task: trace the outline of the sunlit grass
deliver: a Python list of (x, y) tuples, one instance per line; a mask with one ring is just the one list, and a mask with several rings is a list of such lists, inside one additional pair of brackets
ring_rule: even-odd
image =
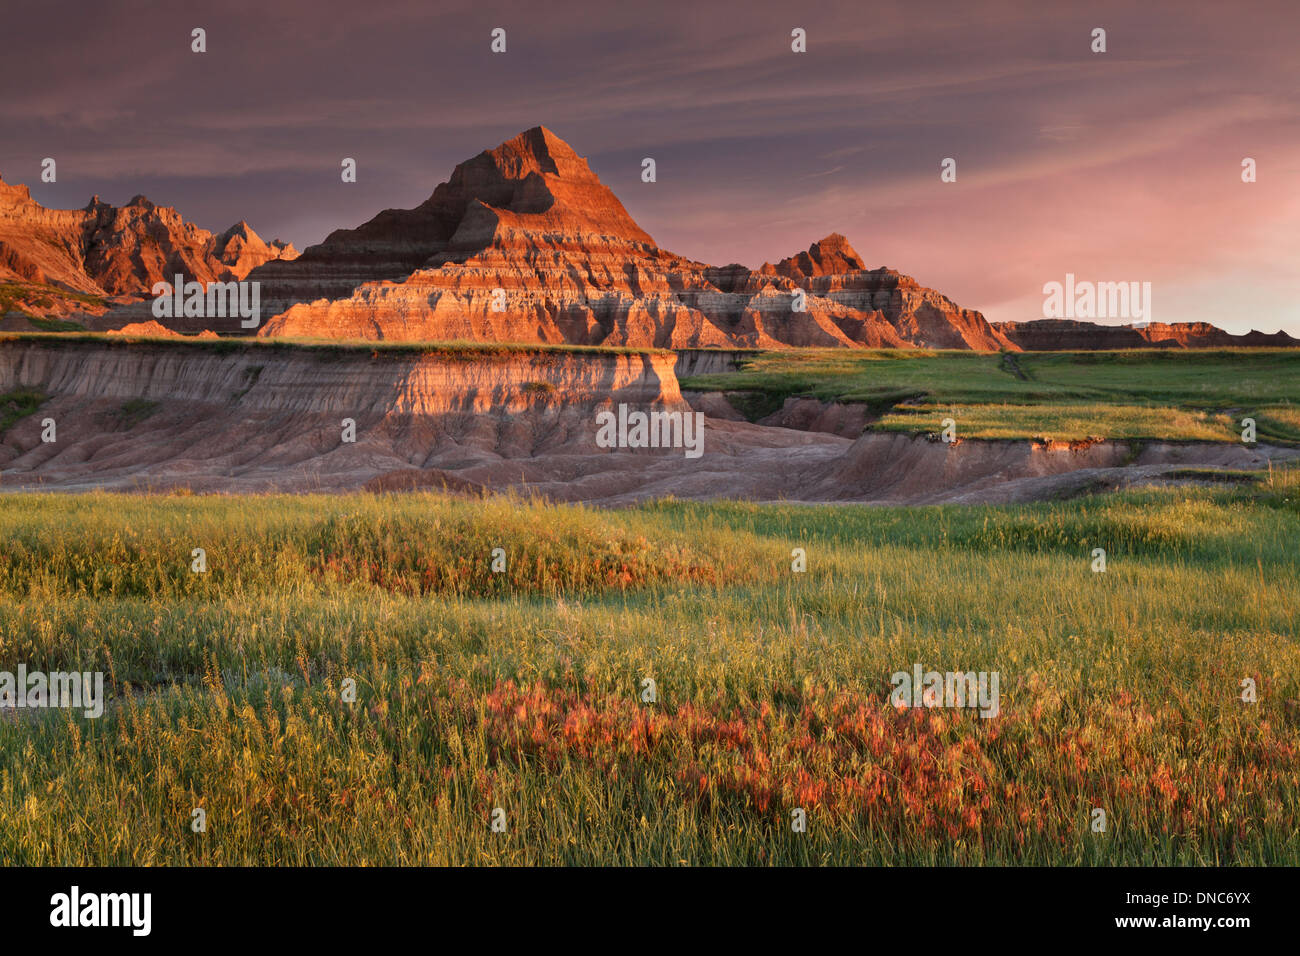
[(1300, 427), (1295, 410), (1300, 400), (1300, 349), (1159, 350), (994, 354), (949, 350), (775, 350), (743, 360), (741, 372), (684, 378), (683, 388), (729, 392), (738, 408), (758, 418), (780, 407), (786, 397), (805, 395), (828, 401), (864, 404), (884, 418), (876, 427), (891, 430), (934, 431), (929, 418), (941, 411), (957, 411), (958, 428), (969, 437), (1026, 438), (1049, 436), (1060, 440), (1146, 438), (1177, 440), (1240, 441), (1242, 417), (1256, 417), (1260, 441), (1300, 442)]
[(1105, 404), (1062, 405), (1049, 410), (1042, 406), (996, 403), (972, 405), (955, 403), (947, 405), (925, 404), (901, 407), (882, 417), (875, 427), (884, 431), (941, 433), (944, 419), (952, 419), (957, 437), (976, 439), (1021, 439), (1027, 437), (1060, 441), (1079, 441), (1091, 438), (1124, 439), (1176, 439), (1191, 441), (1241, 441), (1241, 426), (1227, 414), (1174, 408)]
[[(112, 698), (99, 721), (62, 712), (0, 711), (0, 860), (22, 864), (515, 863), (922, 863), (1163, 864), (1300, 863), (1300, 551), (1300, 480), (1282, 470), (1249, 486), (1146, 491), (1022, 507), (889, 509), (660, 502), (619, 512), (430, 496), (260, 497), (0, 496), (0, 668), (105, 670)], [(890, 675), (917, 662), (927, 669), (1000, 672), (1001, 715), (890, 708)], [(189, 572), (191, 546), (210, 540), (208, 574)], [(1107, 833), (1089, 831), (1091, 808), (1107, 809)], [(1239, 700), (1243, 677), (1257, 681), (1259, 703)], [(808, 833), (791, 832), (792, 809), (808, 811)], [(808, 572), (791, 572), (791, 549), (806, 549)], [(207, 810), (208, 832), (191, 831), (193, 808)], [(509, 555), (505, 574), (490, 571), (495, 546)], [(1107, 550), (1107, 572), (1091, 572), (1093, 548)], [(506, 811), (506, 833), (489, 829), (495, 807)], [(356, 704), (340, 699), (346, 680), (356, 681)], [(657, 702), (642, 702), (647, 677), (655, 682)]]

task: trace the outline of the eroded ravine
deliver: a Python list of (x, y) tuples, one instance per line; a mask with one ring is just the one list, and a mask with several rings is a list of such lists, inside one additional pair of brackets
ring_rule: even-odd
[[(0, 340), (0, 394), (37, 393), (45, 399), (0, 436), (0, 489), (192, 490), (197, 492), (328, 491), (438, 487), (519, 491), (560, 500), (616, 505), (656, 497), (912, 503), (1028, 500), (1175, 477), (1181, 467), (1260, 469), (1271, 459), (1295, 457), (1295, 450), (1222, 444), (1101, 442), (1059, 446), (1023, 441), (966, 441), (951, 445), (922, 436), (861, 431), (851, 409), (823, 409), (813, 427), (778, 427), (713, 415), (705, 404), (702, 454), (693, 458), (685, 448), (605, 448), (596, 440), (600, 413), (628, 409), (694, 415), (679, 389), (672, 352), (528, 348), (368, 348), (217, 341), (26, 337)], [(345, 440), (346, 419), (355, 423), (355, 441)], [(53, 420), (55, 441), (41, 440)], [(781, 424), (800, 424), (789, 413)]]

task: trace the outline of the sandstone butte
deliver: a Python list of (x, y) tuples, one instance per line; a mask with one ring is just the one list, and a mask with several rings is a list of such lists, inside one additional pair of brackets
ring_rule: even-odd
[(270, 259), (291, 259), (298, 254), (292, 246), (278, 241), (266, 243), (243, 221), (216, 235), (183, 220), (175, 209), (156, 205), (141, 195), (119, 208), (93, 197), (82, 210), (48, 209), (32, 200), (27, 186), (6, 184), (0, 178), (0, 283), (12, 283), (19, 299), (48, 299), (66, 291), (92, 297), (148, 296), (154, 284), (180, 274), (202, 282), (239, 280)]
[[(864, 347), (1014, 348), (978, 314), (890, 269), (868, 270), (844, 237), (833, 233), (796, 256), (753, 270), (735, 264), (717, 267), (687, 259), (659, 247), (568, 144), (544, 127), (536, 127), (457, 166), (425, 202), (410, 210), (385, 210), (357, 229), (336, 231), (292, 261), (268, 262), (247, 277), (261, 282), (262, 312), (272, 314), (259, 335), (406, 340), (466, 340), (678, 348), (823, 346)], [(806, 312), (792, 310), (795, 290), (806, 292)]]

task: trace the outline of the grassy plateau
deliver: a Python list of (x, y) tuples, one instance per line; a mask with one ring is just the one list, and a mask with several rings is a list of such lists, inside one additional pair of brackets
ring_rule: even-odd
[(826, 349), (765, 352), (743, 361), (741, 371), (683, 379), (683, 388), (723, 391), (735, 397), (734, 404), (755, 419), (780, 408), (786, 398), (805, 395), (827, 401), (866, 404), (879, 419), (871, 427), (879, 430), (940, 432), (942, 419), (953, 418), (959, 436), (969, 438), (1048, 438), (1066, 442), (1091, 438), (1241, 441), (1242, 417), (1254, 417), (1259, 441), (1300, 444), (1300, 350), (1244, 349), (1218, 350), (1151, 350), (990, 354), (964, 351)]
[[(1028, 506), (900, 509), (660, 502), (619, 512), (444, 496), (239, 497), (68, 495), (0, 495), (0, 669), (104, 671), (107, 705), (97, 720), (69, 710), (0, 710), (0, 861), (10, 864), (1300, 864), (1300, 474), (1281, 470), (1235, 484), (1141, 491)], [(913, 669), (998, 672), (1001, 712), (891, 706), (890, 675)], [(1066, 357), (1026, 358), (1046, 396), (1090, 398)], [(981, 377), (1006, 375), (973, 359), (943, 397), (982, 405)], [(1271, 403), (1285, 397), (1246, 369), (1206, 402), (1249, 388)], [(1173, 363), (1160, 400), (1192, 400), (1191, 366)], [(924, 370), (925, 358), (896, 362), (900, 377)], [(207, 571), (192, 571), (193, 548), (205, 549)], [(1105, 832), (1090, 827), (1094, 807), (1106, 810)], [(1245, 678), (1258, 688), (1258, 703), (1241, 700)], [(1106, 549), (1106, 571), (1093, 571), (1093, 549)], [(806, 811), (806, 833), (791, 829), (795, 809)], [(807, 571), (792, 570), (796, 548), (806, 551)], [(194, 809), (206, 812), (206, 831), (194, 832)]]

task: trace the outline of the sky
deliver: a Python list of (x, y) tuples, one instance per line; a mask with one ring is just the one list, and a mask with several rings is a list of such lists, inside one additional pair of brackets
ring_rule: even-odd
[[(385, 208), (417, 206), (462, 161), (535, 125), (545, 125), (571, 144), (660, 246), (702, 262), (755, 266), (793, 254), (833, 231), (844, 234), (870, 267), (894, 267), (994, 321), (1041, 319), (1049, 281), (1150, 282), (1152, 321), (1207, 321), (1231, 331), (1300, 331), (1300, 1), (1149, 0), (1120, 2), (927, 0), (785, 3), (657, 0), (608, 2), (348, 2), (108, 3), (8, 0), (3, 14), (6, 54), (0, 61), (0, 174), (52, 208), (82, 207), (93, 194), (119, 205), (140, 193), (214, 232), (245, 218), (260, 235), (306, 247)], [(357, 183), (341, 182), (342, 158), (357, 159)], [(57, 161), (57, 183), (39, 181), (44, 157)], [(644, 157), (656, 159), (656, 183), (640, 181)], [(206, 30), (206, 53), (191, 52), (193, 28)], [(1242, 183), (1242, 160), (1256, 160), (1257, 182)], [(489, 49), (497, 26), (506, 30), (506, 53)], [(806, 30), (806, 53), (791, 50), (793, 29)], [(941, 163), (956, 160), (956, 182), (941, 182)], [(1092, 52), (1095, 28), (1106, 30), (1106, 53)]]

